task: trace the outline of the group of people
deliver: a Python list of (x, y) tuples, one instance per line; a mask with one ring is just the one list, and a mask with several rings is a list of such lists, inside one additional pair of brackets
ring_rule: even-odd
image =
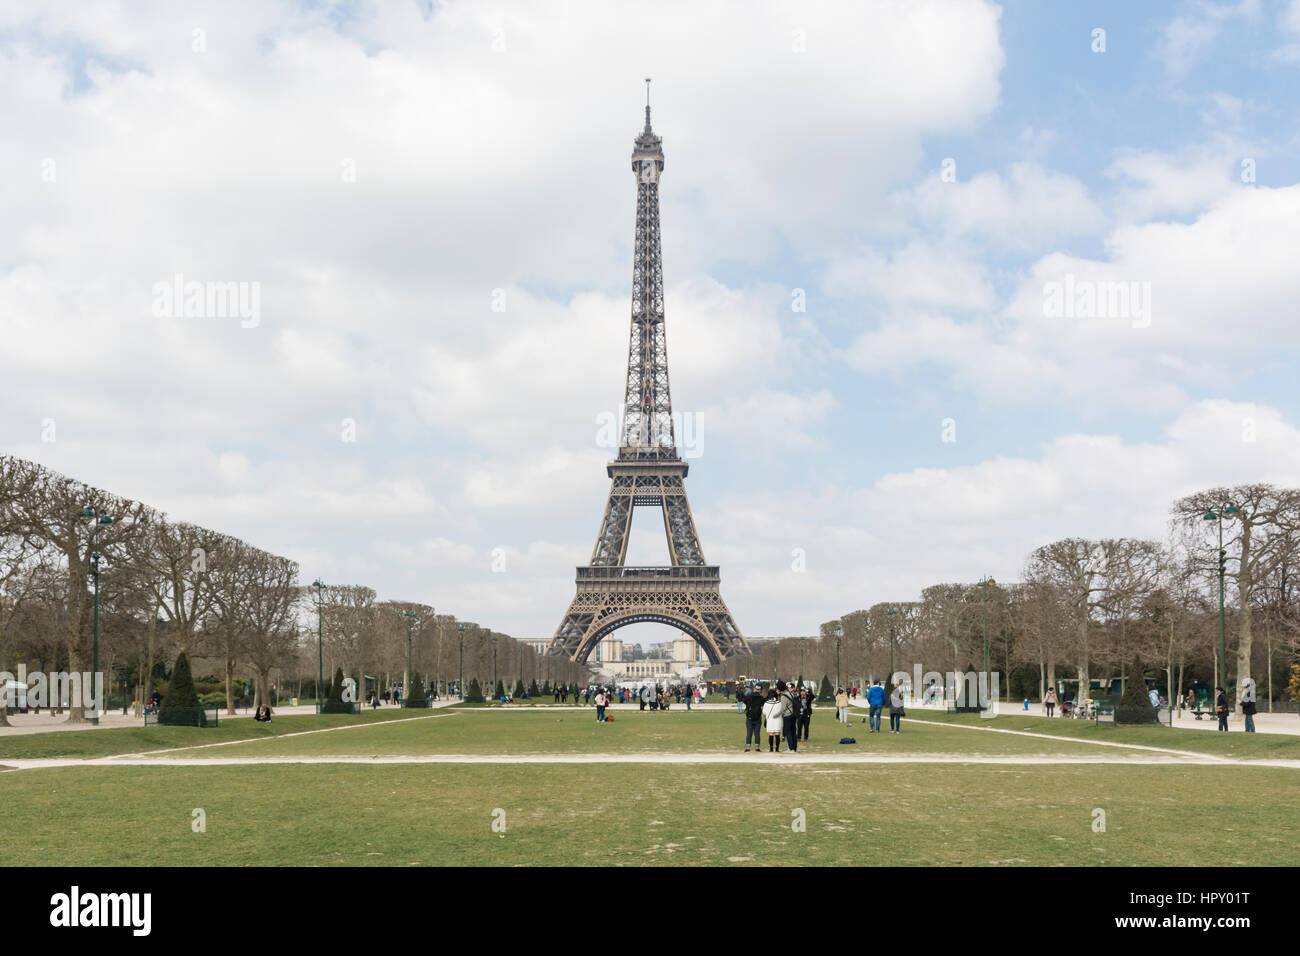
[[(685, 703), (687, 710), (691, 710), (693, 703), (705, 702), (705, 694), (698, 685), (671, 685), (647, 684), (640, 687), (615, 687), (596, 685), (580, 688), (557, 687), (554, 692), (555, 703), (567, 703), (571, 692), (575, 704), (586, 705), (596, 703), (598, 708), (610, 706), (615, 703), (624, 704), (637, 703), (640, 710), (668, 710), (672, 703)], [(597, 698), (603, 698), (603, 703), (598, 702)]]
[(806, 687), (798, 687), (778, 680), (774, 686), (760, 688), (756, 685), (737, 689), (737, 699), (745, 718), (746, 726), (745, 752), (761, 751), (761, 733), (766, 732), (769, 752), (780, 753), (783, 738), (790, 752), (797, 751), (799, 742), (807, 742), (815, 694)]

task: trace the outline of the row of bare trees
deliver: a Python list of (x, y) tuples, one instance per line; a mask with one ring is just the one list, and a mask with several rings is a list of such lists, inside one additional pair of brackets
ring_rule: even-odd
[[(1059, 667), (1088, 689), (1091, 679), (1118, 677), (1135, 655), (1163, 672), (1165, 688), (1181, 696), (1190, 677), (1222, 683), (1233, 693), (1247, 677), (1257, 681), (1261, 698), (1273, 696), (1274, 679), (1297, 659), (1300, 640), (1300, 491), (1262, 483), (1226, 488), (1213, 488), (1181, 498), (1172, 506), (1167, 540), (1068, 538), (1040, 546), (1027, 557), (1021, 582), (944, 583), (927, 586), (915, 602), (882, 602), (822, 624), (816, 637), (782, 639), (763, 645), (753, 657), (734, 658), (710, 669), (705, 676), (718, 681), (740, 676), (840, 675), (845, 684), (889, 678), (892, 652), (894, 670), (982, 670), (987, 646), (990, 670), (1001, 672), (1001, 686), (1010, 694), (1013, 676), (1023, 694), (1055, 684)], [(1227, 674), (1219, 670), (1219, 521), (1222, 517)]]
[[(316, 674), (317, 657), (357, 678), (404, 673), (407, 659), (408, 620), (412, 622), (410, 659), (424, 673), (444, 680), (458, 674), (462, 641), (466, 679), (493, 677), (494, 655), (499, 675), (578, 680), (577, 666), (554, 661), (547, 668), (533, 650), (508, 637), (417, 604), (377, 600), (374, 590), (361, 586), (310, 587), (300, 583), (298, 564), (226, 534), (171, 519), (159, 511), (17, 458), (0, 456), (0, 669), (16, 673), (19, 662), (31, 670), (89, 672), (93, 663), (95, 576), (98, 572), (99, 672), (132, 675), (137, 700), (148, 698), (159, 665), (183, 653), (221, 671), (229, 710), (234, 710), (236, 673), (252, 672), (255, 704), (269, 703), (272, 675)], [(69, 720), (86, 719), (80, 700), (69, 700)], [(8, 721), (0, 706), (0, 725)]]

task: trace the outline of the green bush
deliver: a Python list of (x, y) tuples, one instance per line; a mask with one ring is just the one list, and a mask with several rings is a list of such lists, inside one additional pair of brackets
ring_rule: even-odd
[(516, 681), (516, 684), (512, 696), (515, 699), (522, 699), (526, 693), (521, 679)]
[(528, 695), (535, 698), (541, 696), (541, 692), (537, 684), (535, 679), (530, 682), (528, 690)]
[(505, 695), (505, 691), (504, 686), (501, 680), (498, 680), (495, 687), (494, 700), (500, 701)]
[(337, 668), (333, 679), (329, 685), (329, 692), (321, 708), (321, 713), (337, 713), (350, 714), (354, 712), (353, 702), (344, 702), (342, 697), (343, 691), (344, 677), (341, 668)]
[(829, 703), (833, 704), (835, 700), (835, 690), (831, 684), (828, 675), (824, 675), (817, 698), (817, 702), (822, 703)]
[(1151, 705), (1145, 680), (1142, 664), (1139, 657), (1135, 655), (1125, 680), (1124, 689), (1115, 711), (1115, 720), (1117, 724), (1148, 724), (1157, 722), (1157, 712)]
[(464, 700), (468, 703), (484, 703), (485, 699), (479, 682), (477, 678), (473, 678), (467, 690)]
[(197, 726), (204, 726), (205, 722), (200, 710), (196, 716), (195, 709), (201, 705), (195, 690), (187, 654), (181, 652), (178, 656), (166, 694), (162, 700), (158, 717), (158, 724)]
[(403, 707), (427, 707), (428, 703), (426, 693), (421, 679), (417, 672), (411, 672), (411, 685), (408, 691), (404, 696), (402, 702)]

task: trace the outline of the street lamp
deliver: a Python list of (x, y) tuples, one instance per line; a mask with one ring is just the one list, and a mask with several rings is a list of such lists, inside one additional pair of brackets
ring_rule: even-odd
[(836, 686), (837, 694), (843, 686), (841, 677), (840, 654), (840, 650), (843, 633), (842, 624), (837, 622), (834, 626), (836, 653), (836, 665), (837, 677)]
[(99, 674), (98, 665), (99, 643), (99, 568), (98, 535), (100, 526), (112, 524), (114, 519), (96, 508), (88, 507), (81, 512), (81, 517), (92, 519), (91, 568), (94, 585), (94, 610), (92, 668), (91, 680), (94, 703), (91, 720), (92, 725), (99, 725)]
[(459, 672), (458, 697), (462, 702), (464, 699), (463, 664), (464, 641), (465, 639), (464, 633), (465, 629), (463, 624), (458, 625), (459, 639)]
[(491, 637), (493, 657), (493, 695), (496, 696), (496, 687), (498, 683), (497, 668), (497, 645), (498, 635), (494, 632)]
[(404, 617), (408, 618), (408, 660), (406, 676), (403, 689), (403, 700), (404, 702), (410, 699), (410, 691), (412, 676), (412, 635), (413, 625), (417, 615), (408, 610), (402, 612)]
[(322, 689), (323, 683), (323, 589), (325, 585), (319, 578), (310, 585), (317, 590), (318, 624), (318, 682), (316, 688), (316, 696), (317, 700), (316, 713), (321, 713), (323, 709)]
[(1218, 536), (1219, 540), (1218, 565), (1220, 609), (1220, 636), (1218, 656), (1218, 667), (1219, 675), (1217, 683), (1225, 688), (1229, 685), (1226, 664), (1226, 643), (1225, 600), (1224, 596), (1226, 565), (1226, 552), (1223, 546), (1223, 515), (1233, 516), (1240, 513), (1240, 509), (1231, 501), (1227, 501), (1217, 511), (1207, 510), (1202, 520), (1218, 522)]
[(890, 608), (886, 612), (888, 619), (890, 634), (890, 661), (886, 692), (892, 696), (893, 684), (893, 676), (895, 672), (895, 632), (894, 619), (898, 610)]
[(805, 645), (806, 637), (800, 637), (800, 652), (801, 656), (800, 675), (800, 680), (804, 680), (805, 650)]
[(989, 588), (997, 584), (990, 576), (986, 576), (976, 585), (983, 591), (983, 630), (984, 652), (983, 679), (986, 686), (985, 695), (987, 701), (991, 688), (989, 670), (988, 629), (988, 619), (987, 596)]

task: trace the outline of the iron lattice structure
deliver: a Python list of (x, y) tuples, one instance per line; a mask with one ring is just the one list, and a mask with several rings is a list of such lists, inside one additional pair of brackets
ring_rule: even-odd
[[(721, 595), (719, 567), (706, 564), (683, 483), (690, 466), (680, 458), (675, 442), (665, 333), (658, 183), (664, 164), (661, 138), (653, 133), (648, 102), (644, 130), (636, 137), (631, 164), (638, 183), (630, 335), (623, 425), (617, 458), (606, 466), (612, 485), (589, 565), (577, 567), (577, 592), (547, 651), (583, 663), (603, 637), (628, 624), (647, 622), (667, 624), (695, 638), (712, 664), (749, 649)], [(628, 568), (625, 564), (632, 514), (635, 507), (659, 507), (662, 511), (672, 565)]]

